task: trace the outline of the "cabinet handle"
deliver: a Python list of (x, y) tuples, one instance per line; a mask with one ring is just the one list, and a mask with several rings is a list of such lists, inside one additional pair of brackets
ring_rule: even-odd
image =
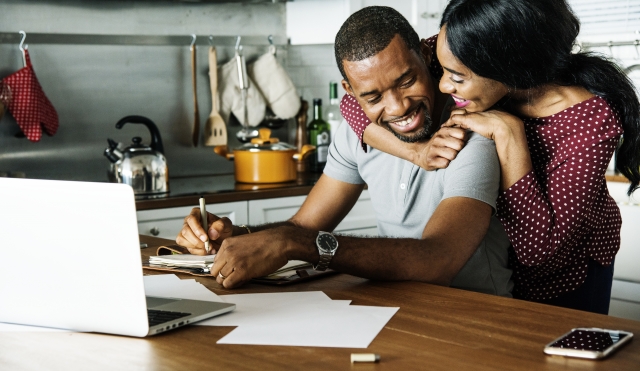
[(156, 227), (152, 227), (150, 230), (150, 233), (154, 236), (158, 236), (160, 234), (160, 230)]

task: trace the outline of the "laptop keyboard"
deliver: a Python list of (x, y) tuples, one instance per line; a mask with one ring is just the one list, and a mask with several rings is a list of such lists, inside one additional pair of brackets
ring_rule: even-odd
[(168, 311), (148, 309), (148, 318), (150, 327), (157, 325), (177, 319), (191, 315), (191, 313), (187, 313)]

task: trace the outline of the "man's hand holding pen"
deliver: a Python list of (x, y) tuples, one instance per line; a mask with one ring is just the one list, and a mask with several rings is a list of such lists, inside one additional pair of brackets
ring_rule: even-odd
[[(193, 208), (189, 215), (184, 220), (183, 228), (176, 239), (176, 243), (187, 248), (191, 254), (200, 255), (215, 254), (219, 249), (224, 239), (233, 236), (233, 226), (230, 220), (226, 217), (220, 218), (210, 213), (206, 213), (207, 219), (205, 227), (202, 225), (200, 208)], [(210, 249), (207, 253), (205, 246), (205, 241), (209, 241)]]

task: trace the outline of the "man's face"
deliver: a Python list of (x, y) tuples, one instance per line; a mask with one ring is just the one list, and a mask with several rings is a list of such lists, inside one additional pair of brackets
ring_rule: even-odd
[(406, 142), (415, 142), (429, 137), (432, 124), (431, 114), (435, 97), (435, 91), (424, 60), (421, 55), (409, 49), (400, 36), (396, 35), (389, 45), (379, 53), (367, 59), (359, 61), (343, 61), (343, 67), (349, 82), (342, 80), (343, 86), (348, 93), (355, 97), (370, 121), (388, 129), (400, 139)]

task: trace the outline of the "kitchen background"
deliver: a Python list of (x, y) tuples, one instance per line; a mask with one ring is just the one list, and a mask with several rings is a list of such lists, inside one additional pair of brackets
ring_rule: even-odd
[[(82, 45), (33, 43), (29, 49), (35, 71), (45, 92), (59, 114), (60, 124), (58, 132), (52, 137), (45, 135), (38, 144), (16, 136), (21, 132), (9, 113), (0, 120), (0, 172), (23, 173), (33, 178), (105, 181), (108, 162), (102, 154), (108, 137), (128, 145), (133, 136), (141, 136), (144, 144), (150, 142), (146, 128), (130, 125), (118, 131), (113, 125), (122, 117), (133, 114), (147, 116), (157, 124), (162, 136), (172, 178), (234, 172), (232, 163), (215, 155), (209, 147), (190, 145), (190, 134), (193, 123), (193, 97), (191, 83), (189, 45)], [(0, 32), (16, 33), (20, 30), (29, 33), (107, 34), (114, 35), (179, 35), (250, 36), (263, 37), (265, 41), (261, 46), (243, 45), (248, 64), (267, 51), (266, 40), (271, 35), (282, 40), (291, 39), (291, 44), (278, 45), (277, 58), (292, 79), (300, 95), (310, 103), (313, 98), (321, 98), (328, 105), (328, 81), (341, 79), (334, 59), (332, 40), (340, 24), (352, 12), (364, 6), (377, 4), (394, 6), (410, 20), (422, 38), (436, 33), (440, 14), (447, 0), (299, 0), (288, 2), (275, 0), (251, 1), (206, 0), (201, 2), (161, 1), (54, 0), (0, 0)], [(583, 22), (582, 36), (592, 42), (640, 39), (639, 1), (619, 0), (607, 2), (603, 12), (601, 2), (591, 0), (571, 0), (572, 4)], [(211, 109), (211, 94), (209, 88), (207, 46), (200, 44), (197, 56), (197, 93), (202, 127)], [(16, 43), (0, 43), (0, 77), (4, 77), (22, 68), (22, 56)], [(592, 48), (613, 55), (624, 65), (639, 63), (638, 46), (629, 45)], [(286, 126), (275, 133), (282, 140), (293, 142), (295, 134), (295, 120), (290, 120)], [(217, 46), (219, 66), (233, 58), (234, 46)], [(233, 134), (240, 128), (237, 124), (229, 126), (230, 147), (238, 145)]]
[[(132, 114), (146, 116), (156, 123), (162, 136), (171, 179), (233, 173), (233, 163), (214, 154), (211, 147), (191, 145), (191, 132), (194, 120), (188, 35), (239, 36), (261, 39), (260, 45), (243, 44), (248, 64), (268, 51), (267, 36), (272, 35), (277, 41), (277, 58), (292, 80), (299, 94), (311, 104), (312, 98), (322, 98), (326, 107), (329, 101), (329, 82), (341, 80), (334, 58), (332, 42), (336, 31), (349, 14), (367, 5), (390, 5), (402, 12), (423, 38), (437, 33), (440, 14), (448, 0), (193, 0), (189, 1), (113, 0), (0, 0), (0, 35), (13, 34), (15, 40), (19, 30), (24, 30), (35, 72), (46, 94), (59, 114), (60, 127), (53, 137), (45, 135), (36, 144), (18, 135), (21, 130), (8, 112), (0, 120), (0, 175), (24, 175), (28, 178), (107, 181), (108, 160), (102, 155), (109, 137), (128, 146), (133, 136), (140, 136), (147, 145), (150, 139), (147, 129), (138, 125), (129, 125), (118, 131), (114, 125), (120, 118)], [(614, 57), (640, 87), (640, 0), (569, 0), (582, 22), (580, 38), (583, 47)], [(617, 260), (611, 314), (640, 320), (640, 278), (637, 267), (640, 251), (636, 229), (640, 222), (640, 196), (631, 199), (624, 194), (625, 184), (619, 183), (609, 187), (623, 210), (623, 249), (626, 255)], [(101, 45), (61, 43), (30, 43), (29, 33), (133, 35), (185, 35), (185, 45)], [(197, 61), (197, 92), (201, 130), (211, 109), (207, 44), (199, 38)], [(0, 80), (23, 67), (22, 56), (17, 43), (0, 37)], [(274, 133), (281, 139), (294, 143), (296, 121), (292, 119)], [(217, 46), (219, 66), (231, 60), (235, 54), (233, 45)], [(229, 124), (229, 144), (231, 148), (239, 145), (234, 134), (241, 127), (237, 124)]]

